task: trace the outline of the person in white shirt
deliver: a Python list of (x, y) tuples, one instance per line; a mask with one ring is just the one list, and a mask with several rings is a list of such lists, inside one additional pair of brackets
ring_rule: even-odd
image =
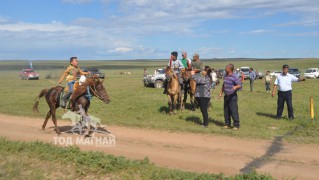
[(306, 80), (303, 78), (298, 78), (288, 73), (289, 67), (288, 65), (283, 65), (283, 68), (282, 73), (276, 76), (276, 81), (275, 79), (272, 95), (273, 98), (276, 94), (277, 88), (278, 86), (278, 95), (277, 108), (277, 112), (276, 119), (281, 119), (283, 110), (284, 110), (284, 104), (286, 101), (288, 109), (288, 114), (289, 120), (293, 120), (294, 118), (293, 108), (292, 103), (292, 82), (298, 82)]
[(217, 75), (214, 69), (212, 69), (211, 78), (212, 76), (212, 89), (215, 90), (215, 88), (217, 80)]

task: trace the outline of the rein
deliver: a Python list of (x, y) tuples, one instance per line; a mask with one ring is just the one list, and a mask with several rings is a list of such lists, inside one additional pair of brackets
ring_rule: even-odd
[(91, 85), (90, 88), (94, 95), (100, 99), (101, 100), (103, 100), (103, 96), (101, 95), (99, 95), (101, 94), (97, 92), (95, 87), (95, 83), (93, 86), (94, 86), (94, 90)]

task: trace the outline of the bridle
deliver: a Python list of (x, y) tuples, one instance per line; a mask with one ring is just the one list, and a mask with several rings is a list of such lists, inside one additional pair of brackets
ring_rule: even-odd
[(92, 86), (94, 87), (93, 89), (91, 85), (90, 88), (90, 89), (96, 97), (97, 97), (101, 100), (104, 100), (104, 95), (102, 95), (97, 91), (96, 90), (95, 84)]

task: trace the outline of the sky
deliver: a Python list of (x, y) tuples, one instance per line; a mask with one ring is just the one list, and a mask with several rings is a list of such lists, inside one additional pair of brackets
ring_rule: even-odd
[(201, 58), (298, 58), (319, 57), (319, 0), (247, 0), (243, 1), (237, 0), (199, 0), (193, 1), (181, 0), (35, 0), (0, 0), (0, 60), (59, 60), (68, 59), (72, 56), (76, 56), (80, 59), (109, 60), (138, 59), (169, 59), (171, 51), (187, 51), (190, 56), (195, 53), (199, 53)]

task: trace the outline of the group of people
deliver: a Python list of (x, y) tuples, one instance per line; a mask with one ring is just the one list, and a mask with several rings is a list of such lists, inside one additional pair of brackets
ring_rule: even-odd
[[(208, 108), (211, 96), (211, 89), (215, 88), (217, 77), (216, 72), (208, 66), (204, 66), (203, 62), (199, 60), (199, 54), (194, 54), (193, 60), (188, 59), (186, 51), (182, 53), (183, 58), (180, 60), (177, 58), (179, 54), (175, 51), (171, 53), (171, 57), (168, 64), (174, 71), (180, 82), (182, 93), (184, 93), (185, 88), (183, 80), (180, 73), (181, 69), (185, 68), (191, 72), (191, 77), (196, 83), (196, 88), (195, 97), (199, 105), (203, 118), (203, 127), (207, 127), (209, 119), (208, 116)], [(224, 119), (225, 123), (223, 128), (227, 130), (231, 128), (236, 131), (239, 130), (240, 124), (240, 120), (238, 110), (238, 98), (237, 91), (242, 90), (242, 83), (244, 80), (244, 74), (237, 69), (235, 72), (234, 65), (230, 63), (226, 66), (220, 93), (218, 97), (220, 98), (224, 95)], [(276, 119), (281, 119), (284, 106), (285, 101), (288, 107), (288, 116), (290, 120), (294, 119), (292, 103), (292, 89), (291, 82), (298, 82), (304, 80), (303, 78), (298, 78), (288, 73), (289, 66), (284, 64), (282, 73), (276, 77), (272, 93), (273, 98), (276, 94), (277, 89), (278, 91), (277, 112)], [(265, 82), (266, 92), (270, 94), (270, 86), (272, 82), (272, 77), (267, 70), (265, 78), (264, 76)], [(253, 86), (256, 75), (252, 67), (249, 71), (250, 85), (250, 91), (253, 91)], [(167, 84), (171, 77), (167, 77), (164, 84), (165, 89), (164, 94), (167, 92)], [(231, 119), (233, 119), (233, 126), (231, 126)]]

